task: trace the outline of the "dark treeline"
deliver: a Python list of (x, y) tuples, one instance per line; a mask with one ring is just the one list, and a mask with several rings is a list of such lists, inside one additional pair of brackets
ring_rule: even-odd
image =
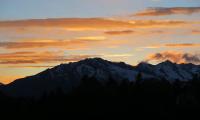
[(115, 82), (117, 81), (111, 79), (103, 84), (93, 78), (84, 77), (80, 86), (71, 92), (67, 94), (62, 91), (62, 89), (58, 89), (52, 93), (43, 95), (40, 99), (28, 98), (12, 98), (0, 93), (0, 103), (1, 111), (7, 113), (42, 113), (68, 113), (72, 112), (103, 113), (130, 113), (133, 115), (139, 115), (143, 116), (148, 115), (152, 115), (169, 117), (180, 116), (193, 113), (197, 113), (200, 109), (200, 79), (196, 77), (192, 80), (188, 82), (174, 81), (176, 82), (170, 83), (165, 80), (141, 80), (141, 75), (138, 75), (136, 82), (131, 82), (127, 80), (124, 80), (120, 83)]

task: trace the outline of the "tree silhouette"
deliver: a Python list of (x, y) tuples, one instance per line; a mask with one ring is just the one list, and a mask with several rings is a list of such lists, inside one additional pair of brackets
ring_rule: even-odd
[(200, 81), (198, 77), (194, 78), (194, 80), (187, 82), (177, 80), (170, 84), (167, 80), (161, 80), (151, 79), (142, 81), (142, 74), (138, 73), (135, 81), (131, 82), (125, 79), (120, 81), (110, 78), (109, 79), (106, 84), (102, 84), (100, 80), (96, 80), (96, 77), (91, 77), (85, 76), (81, 81), (80, 85), (72, 91), (68, 93), (63, 92), (61, 88), (57, 88), (55, 91), (45, 95), (39, 99), (15, 98), (7, 96), (0, 92), (0, 104), (2, 113), (7, 112), (15, 112), (19, 114), (34, 113), (63, 113), (67, 115), (71, 112), (77, 112), (97, 113), (106, 112), (129, 113), (134, 116), (136, 115), (147, 116), (152, 115), (159, 116), (157, 115), (167, 116), (171, 118), (176, 117), (176, 115), (182, 115), (189, 112), (196, 111), (200, 110)]

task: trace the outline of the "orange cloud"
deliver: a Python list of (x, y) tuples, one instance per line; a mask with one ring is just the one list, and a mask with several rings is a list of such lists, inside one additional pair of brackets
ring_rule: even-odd
[(200, 30), (192, 30), (192, 34), (199, 35), (200, 35)]
[(159, 53), (151, 54), (147, 57), (147, 61), (151, 61), (156, 60), (154, 61), (160, 62), (164, 61), (169, 60), (176, 63), (189, 63), (200, 64), (200, 55), (198, 54), (185, 53), (173, 51), (167, 51)]
[(76, 39), (81, 40), (87, 40), (90, 41), (88, 40), (97, 41), (106, 40), (106, 37), (102, 36), (87, 36), (85, 37), (79, 37)]
[(51, 68), (55, 66), (45, 65), (29, 65), (25, 66), (23, 65), (19, 65), (15, 66), (17, 65), (13, 65), (11, 66), (7, 66), (7, 68)]
[(197, 43), (183, 43), (181, 44), (165, 44), (166, 47), (200, 47), (200, 42), (199, 44)]
[(183, 25), (199, 24), (198, 22), (188, 21), (171, 20), (170, 20), (131, 20), (128, 22), (134, 24), (134, 27), (137, 28), (150, 28), (155, 27), (153, 28), (168, 27), (175, 27), (179, 26), (183, 27)]
[(27, 20), (9, 21), (4, 21), (0, 22), (0, 27), (58, 27), (76, 29), (96, 29), (113, 28), (126, 27), (133, 26), (131, 25), (133, 24), (122, 21), (113, 20), (101, 18), (60, 18), (56, 19), (39, 19)]
[(105, 34), (112, 35), (122, 35), (131, 34), (135, 32), (131, 30), (125, 30), (123, 31), (109, 31), (105, 32)]
[(8, 53), (4, 53), (0, 54), (0, 64), (28, 64), (45, 63), (50, 63), (63, 62), (78, 61), (85, 58), (92, 57), (96, 57), (93, 55), (69, 55), (65, 56), (63, 52), (50, 52), (46, 51), (48, 52), (18, 52)]
[(143, 11), (136, 13), (135, 16), (162, 16), (166, 15), (179, 14), (185, 14), (189, 15), (195, 13), (200, 13), (200, 7), (173, 7), (169, 8), (161, 7), (157, 7), (153, 8), (149, 8)]
[(128, 57), (126, 58), (131, 57), (133, 56), (133, 54), (129, 54), (123, 53), (125, 54), (101, 54), (102, 57), (106, 57), (115, 58), (125, 58)]
[(169, 47), (200, 47), (200, 43), (179, 43), (175, 44), (168, 44), (160, 45), (156, 45), (144, 47), (144, 48), (148, 48), (152, 49), (156, 48)]
[(103, 47), (101, 46), (107, 47), (124, 45), (124, 44), (128, 44), (128, 41), (126, 40), (109, 40), (102, 36), (87, 36), (85, 37), (80, 37), (73, 40), (38, 40), (28, 40), (30, 39), (25, 40), (21, 40), (14, 42), (0, 42), (0, 48), (11, 49), (26, 49), (43, 48), (57, 48), (63, 50), (82, 50), (89, 49), (97, 47)]
[(124, 20), (111, 19), (97, 18), (60, 18), (56, 19), (38, 19), (28, 20), (8, 21), (0, 21), (0, 28), (15, 27), (23, 28), (32, 27), (40, 27), (38, 28), (47, 27), (45, 28), (52, 27), (56, 27), (63, 28), (67, 30), (100, 30), (115, 29), (130, 28), (153, 27), (173, 27), (176, 25), (193, 24), (193, 22), (184, 21), (168, 20)]
[(89, 39), (80, 40), (76, 39), (78, 40), (41, 40), (43, 39), (39, 40), (23, 40), (15, 42), (0, 42), (0, 47), (8, 49), (18, 49), (35, 48), (61, 48), (69, 50), (79, 50), (86, 49), (88, 48), (88, 44), (92, 42), (97, 42), (101, 40), (93, 38), (93, 40)]

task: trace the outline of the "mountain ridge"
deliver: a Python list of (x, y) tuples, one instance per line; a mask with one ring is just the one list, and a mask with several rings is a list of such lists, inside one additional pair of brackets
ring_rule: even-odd
[(140, 79), (146, 80), (151, 79), (166, 80), (170, 82), (173, 82), (177, 80), (182, 81), (188, 81), (193, 79), (196, 74), (200, 76), (200, 66), (192, 64), (178, 64), (167, 61), (160, 63), (156, 65), (152, 65), (144, 62), (139, 64), (136, 66), (132, 66), (127, 64), (123, 62), (113, 62), (99, 58), (87, 58), (89, 59), (82, 60), (78, 62), (73, 62), (66, 64), (61, 64), (52, 68), (46, 70), (39, 73), (35, 75), (16, 80), (11, 83), (7, 85), (3, 86), (3, 91), (7, 94), (14, 96), (18, 96), (22, 97), (27, 96), (31, 97), (34, 96), (42, 96), (42, 94), (51, 92), (57, 89), (57, 88), (61, 88), (65, 92), (73, 91), (72, 90), (80, 85), (81, 81), (84, 77), (89, 77), (89, 78), (93, 77), (97, 80), (103, 84), (107, 82), (111, 79), (115, 80), (116, 82), (120, 82), (124, 80), (132, 81), (136, 80), (139, 73), (142, 73), (142, 78)]

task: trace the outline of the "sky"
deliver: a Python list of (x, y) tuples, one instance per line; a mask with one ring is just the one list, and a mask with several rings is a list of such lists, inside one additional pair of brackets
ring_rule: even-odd
[(16, 79), (35, 74), (59, 64), (77, 61), (87, 58), (99, 57), (113, 61), (122, 61), (132, 65), (136, 65), (142, 61), (148, 62), (154, 64), (167, 60), (178, 63), (187, 63), (200, 64), (200, 1), (198, 0), (0, 0), (0, 82), (7, 84)]

